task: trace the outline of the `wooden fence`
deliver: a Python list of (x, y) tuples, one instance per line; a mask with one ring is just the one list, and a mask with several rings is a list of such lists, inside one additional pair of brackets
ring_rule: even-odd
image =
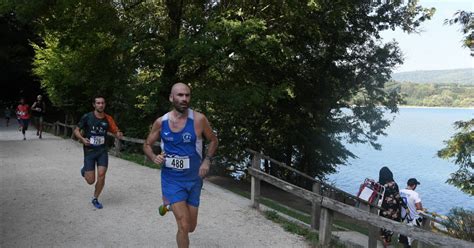
[[(290, 193), (297, 196), (312, 202), (312, 228), (319, 229), (319, 247), (330, 247), (332, 223), (335, 212), (369, 225), (369, 231), (368, 248), (376, 247), (379, 234), (378, 229), (383, 228), (408, 236), (414, 237), (418, 242), (418, 247), (423, 247), (427, 244), (442, 247), (474, 247), (472, 242), (457, 239), (427, 230), (430, 226), (430, 218), (425, 218), (422, 228), (411, 226), (378, 216), (376, 207), (368, 205), (369, 211), (365, 210), (332, 199), (334, 194), (324, 194), (320, 191), (322, 186), (327, 187), (332, 193), (337, 191), (349, 194), (317, 180), (283, 163), (279, 162), (253, 150), (247, 149), (252, 155), (252, 165), (248, 169), (251, 179), (251, 203), (254, 208), (259, 209), (260, 187), (260, 183), (262, 180)], [(287, 168), (295, 173), (313, 181), (313, 192), (289, 183), (266, 173), (260, 170), (264, 160), (270, 161), (274, 164)], [(367, 202), (357, 199), (361, 204), (368, 204)]]
[[(74, 137), (74, 130), (76, 126), (77, 125), (71, 125), (63, 123), (57, 121), (53, 123), (44, 122), (45, 127), (49, 128), (49, 130), (53, 131), (55, 135), (59, 136), (70, 137), (72, 140)], [(120, 139), (117, 139), (112, 133), (108, 133), (108, 135), (114, 137), (114, 148), (111, 152), (116, 156), (120, 156), (120, 155), (122, 148), (122, 142), (120, 141), (125, 141), (138, 144), (144, 144), (145, 140), (143, 139), (133, 138), (124, 136)], [(153, 146), (159, 146), (160, 142), (156, 142)], [(146, 155), (145, 158), (146, 160)]]

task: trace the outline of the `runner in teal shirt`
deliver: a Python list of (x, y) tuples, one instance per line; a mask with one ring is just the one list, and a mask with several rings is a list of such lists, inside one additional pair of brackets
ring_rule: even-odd
[[(81, 174), (90, 185), (96, 183), (92, 203), (96, 208), (100, 209), (104, 206), (98, 201), (98, 198), (103, 189), (105, 182), (105, 176), (108, 165), (108, 155), (106, 145), (107, 131), (112, 133), (121, 140), (122, 134), (115, 123), (114, 119), (109, 115), (105, 114), (104, 110), (106, 105), (104, 97), (100, 96), (96, 96), (93, 100), (94, 111), (86, 114), (82, 117), (74, 131), (75, 136), (84, 144), (84, 164), (81, 170)], [(97, 183), (96, 180), (96, 175), (95, 171), (97, 165)], [(84, 131), (84, 136), (80, 131)]]

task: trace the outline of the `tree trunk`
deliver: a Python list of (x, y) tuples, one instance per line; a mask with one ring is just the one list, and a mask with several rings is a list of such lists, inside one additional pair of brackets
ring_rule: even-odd
[(167, 86), (165, 92), (162, 91), (164, 97), (167, 98), (169, 92), (168, 92), (172, 85), (178, 81), (177, 73), (180, 63), (180, 57), (172, 56), (177, 54), (175, 50), (177, 43), (179, 39), (181, 26), (182, 22), (183, 4), (183, 0), (175, 1), (177, 0), (166, 0), (166, 4), (168, 11), (168, 15), (170, 22), (166, 44), (164, 46), (165, 57), (165, 61), (163, 70), (161, 78), (162, 83)]

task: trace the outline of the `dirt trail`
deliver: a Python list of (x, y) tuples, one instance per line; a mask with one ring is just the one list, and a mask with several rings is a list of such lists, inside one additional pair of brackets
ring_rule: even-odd
[[(79, 144), (67, 139), (62, 139), (46, 133), (42, 140), (38, 139), (33, 128), (27, 132), (27, 140), (23, 141), (20, 132), (16, 129), (16, 125), (6, 128), (4, 120), (0, 118), (0, 247), (176, 247), (175, 239), (176, 225), (172, 213), (162, 217), (157, 214), (161, 196), (160, 171), (140, 166), (130, 162), (110, 156), (105, 189), (100, 197), (105, 209), (95, 210), (90, 203), (93, 187), (86, 184), (79, 171), (83, 160), (82, 148)], [(190, 235), (191, 247), (309, 247), (301, 237), (286, 232), (278, 225), (266, 219), (259, 213), (249, 207), (249, 200), (234, 194), (209, 182), (205, 182), (202, 194), (198, 228)]]

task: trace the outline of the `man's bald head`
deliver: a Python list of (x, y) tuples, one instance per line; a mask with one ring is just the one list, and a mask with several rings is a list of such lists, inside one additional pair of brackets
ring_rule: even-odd
[(183, 113), (189, 108), (189, 106), (191, 91), (190, 87), (184, 83), (178, 82), (172, 86), (171, 92), (169, 98), (170, 102), (174, 105), (173, 106), (178, 112)]
[(176, 83), (172, 86), (171, 91), (171, 95), (173, 95), (177, 93), (178, 91), (187, 90), (190, 92), (190, 90), (191, 90), (189, 86), (183, 83), (179, 82), (177, 83)]

